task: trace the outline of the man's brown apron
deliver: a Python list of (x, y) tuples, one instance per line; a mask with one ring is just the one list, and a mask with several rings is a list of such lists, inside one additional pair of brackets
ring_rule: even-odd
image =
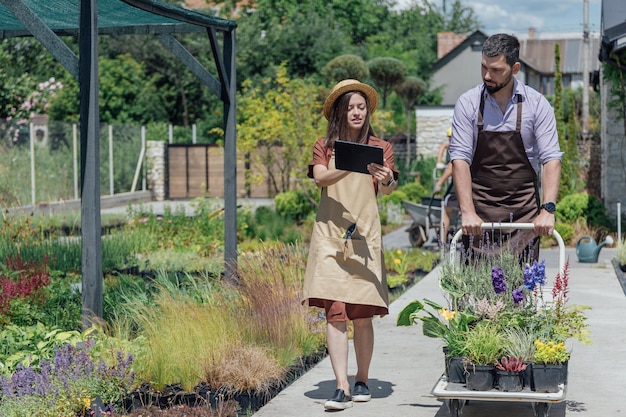
[[(483, 131), (484, 92), (481, 92), (481, 100), (478, 118), (478, 135), (475, 153), (471, 166), (473, 199), (477, 215), (485, 222), (532, 222), (538, 213), (540, 203), (536, 173), (528, 160), (521, 134), (522, 110), (522, 96), (517, 93), (517, 118), (515, 131), (503, 132)], [(492, 253), (504, 246), (522, 254), (524, 258), (538, 259), (539, 249), (539, 237), (535, 238), (534, 230), (514, 231), (493, 231), (484, 231), (481, 237), (474, 236), (472, 240), (474, 255), (481, 253)], [(469, 236), (463, 236), (464, 247), (469, 247), (470, 241)]]
[[(313, 306), (323, 307), (323, 300), (335, 300), (353, 304), (359, 304), (375, 306), (375, 314), (384, 315), (388, 313), (388, 295), (383, 254), (381, 227), (373, 181), (370, 175), (351, 173), (335, 184), (323, 188), (315, 225), (312, 235), (304, 283), (303, 302)], [(357, 224), (350, 238), (343, 237), (352, 224)], [(329, 169), (334, 169), (334, 155), (329, 162)]]

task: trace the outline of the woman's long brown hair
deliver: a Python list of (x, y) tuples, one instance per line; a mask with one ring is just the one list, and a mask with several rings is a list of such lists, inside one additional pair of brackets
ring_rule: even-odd
[(359, 94), (364, 97), (366, 103), (367, 113), (362, 127), (356, 142), (361, 143), (368, 143), (369, 136), (376, 136), (370, 123), (371, 117), (370, 104), (367, 96), (359, 91), (349, 91), (338, 98), (333, 105), (330, 114), (326, 137), (326, 146), (332, 148), (336, 139), (345, 140), (350, 140), (349, 129), (347, 121), (347, 113), (350, 100), (353, 94)]

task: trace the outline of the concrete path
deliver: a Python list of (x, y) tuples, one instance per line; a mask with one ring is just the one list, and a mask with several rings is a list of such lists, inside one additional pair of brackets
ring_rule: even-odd
[[(566, 401), (553, 405), (548, 413), (552, 417), (572, 416), (583, 417), (612, 417), (626, 414), (626, 407), (621, 396), (626, 388), (626, 367), (622, 362), (626, 355), (626, 298), (610, 261), (615, 257), (615, 249), (604, 247), (601, 252), (598, 263), (579, 263), (574, 249), (566, 249), (566, 256), (570, 262), (570, 302), (593, 307), (587, 315), (593, 341), (592, 345), (583, 345), (575, 341), (568, 343), (573, 350), (570, 362)], [(411, 300), (427, 298), (443, 302), (443, 297), (438, 285), (438, 267), (392, 303), (389, 316), (375, 319), (375, 350), (370, 372), (369, 384), (373, 399), (367, 403), (355, 403), (352, 408), (338, 412), (345, 416), (374, 417), (388, 416), (399, 417), (441, 417), (449, 415), (446, 404), (430, 394), (443, 369), (442, 345), (439, 341), (422, 335), (421, 326), (399, 327), (395, 325), (398, 314)], [(322, 406), (336, 388), (330, 361), (327, 357), (256, 412), (254, 417), (280, 417), (287, 416), (308, 417), (328, 415)], [(462, 410), (462, 417), (534, 417), (531, 403), (471, 401)], [(558, 249), (542, 249), (540, 258), (546, 260), (548, 278), (553, 279), (558, 270)], [(385, 249), (410, 247), (406, 233), (401, 229), (385, 236)], [(354, 354), (351, 346), (348, 370), (352, 375), (356, 372)]]

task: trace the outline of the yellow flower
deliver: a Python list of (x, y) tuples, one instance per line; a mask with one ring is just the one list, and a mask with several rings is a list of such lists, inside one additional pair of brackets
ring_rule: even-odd
[(394, 263), (397, 265), (401, 263), (401, 260), (398, 258), (394, 258)]
[(456, 311), (450, 311), (444, 308), (443, 307), (440, 311), (439, 309), (439, 314), (447, 321), (449, 321), (456, 316)]
[(402, 250), (398, 249), (396, 252), (397, 255), (402, 255)]

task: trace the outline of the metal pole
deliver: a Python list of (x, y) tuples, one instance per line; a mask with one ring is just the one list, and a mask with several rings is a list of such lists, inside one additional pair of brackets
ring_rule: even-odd
[(169, 144), (172, 144), (173, 142), (173, 127), (170, 123), (170, 125), (168, 125), (168, 134)]
[(112, 124), (109, 124), (108, 129), (109, 138), (108, 136), (109, 152), (109, 176), (110, 180), (109, 181), (110, 195), (114, 195), (114, 175), (113, 160), (114, 162), (113, 155), (113, 131)]
[(582, 109), (582, 130), (583, 138), (587, 138), (588, 134), (589, 112), (589, 67), (590, 63), (589, 54), (590, 50), (589, 27), (589, 0), (584, 0), (583, 21), (584, 19), (583, 40), (583, 74)]
[(621, 233), (621, 202), (622, 201), (618, 200), (617, 205), (617, 242), (620, 243), (622, 242)]
[(192, 143), (195, 144), (197, 143), (197, 127), (195, 123), (192, 126)]
[(141, 129), (141, 144), (142, 166), (142, 190), (145, 191), (146, 189), (146, 165), (143, 161), (143, 156), (145, 155), (146, 147), (146, 126), (142, 126)]
[(31, 204), (33, 209), (35, 208), (36, 200), (36, 188), (35, 169), (34, 146), (35, 135), (34, 131), (34, 127), (33, 123), (30, 123), (30, 153), (31, 175)]
[(77, 125), (73, 123), (72, 127), (73, 135), (73, 159), (74, 181), (74, 200), (78, 200), (79, 197), (78, 192), (78, 157), (77, 134)]

